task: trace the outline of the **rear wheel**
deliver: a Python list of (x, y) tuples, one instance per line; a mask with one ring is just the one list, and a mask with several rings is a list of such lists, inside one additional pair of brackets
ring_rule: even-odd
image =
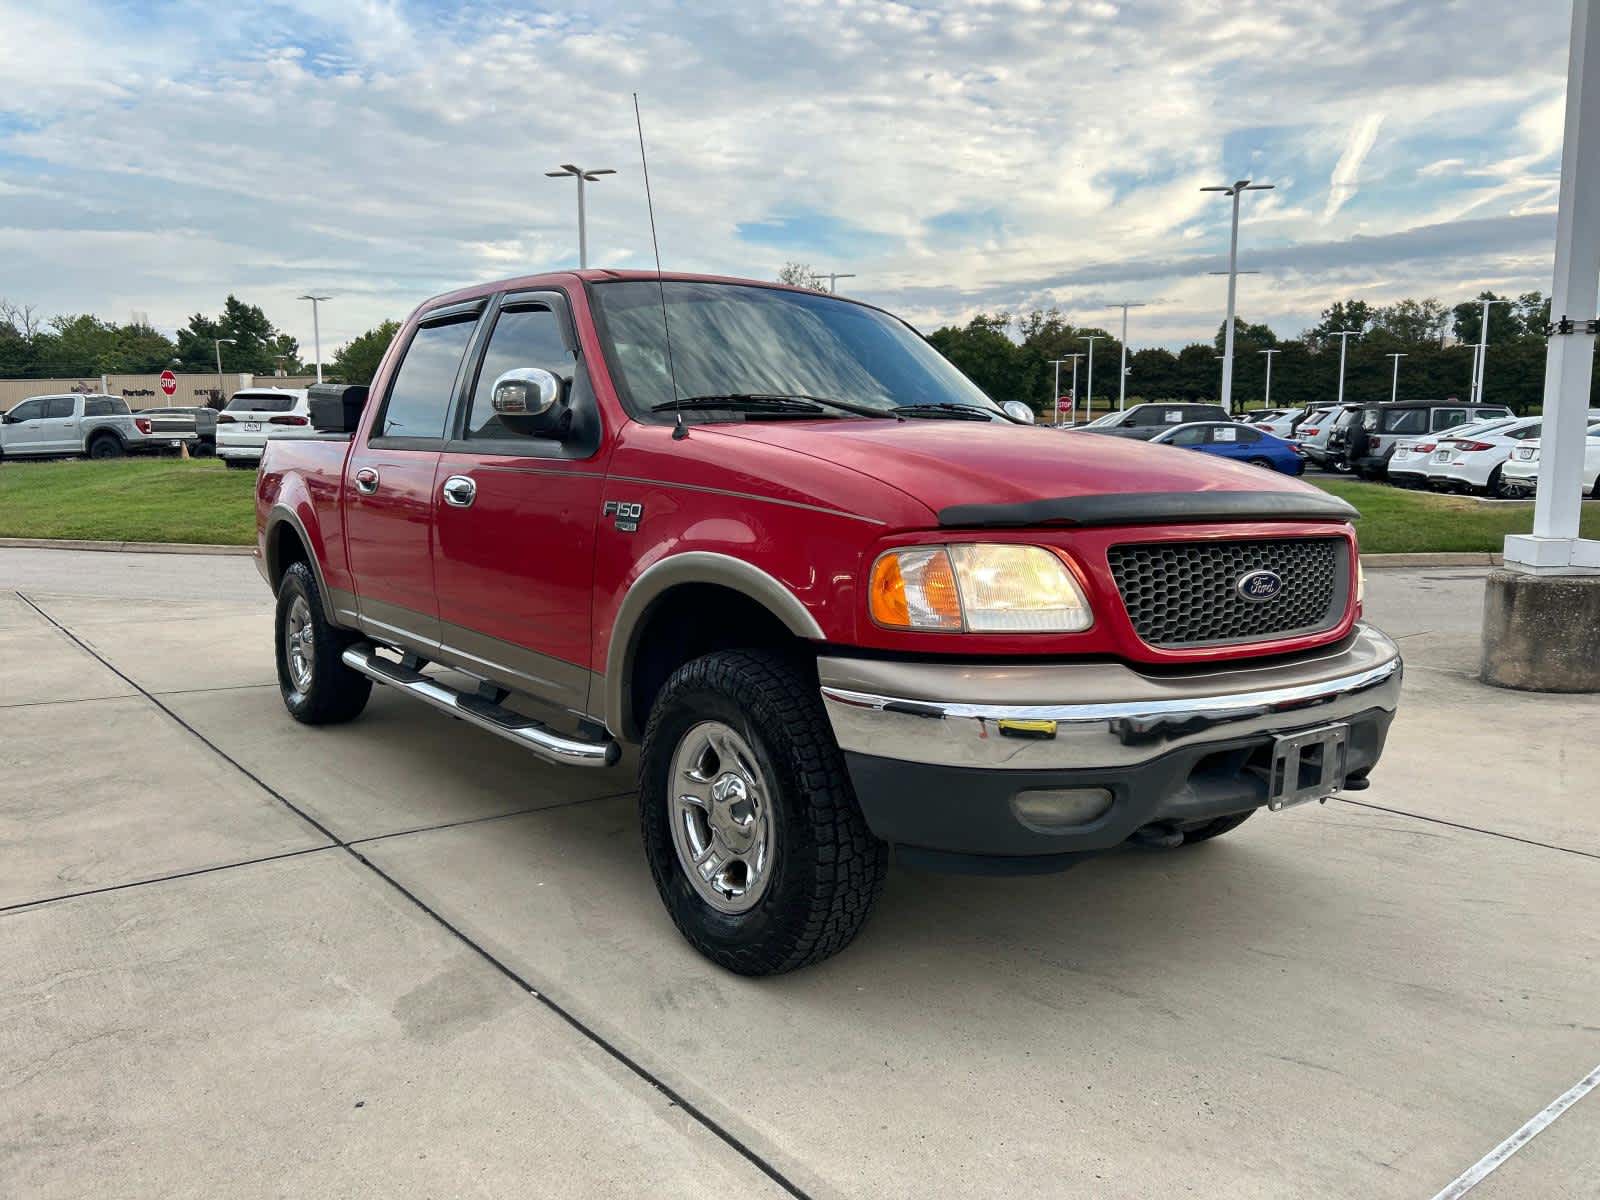
[(769, 651), (718, 651), (691, 661), (672, 675), (656, 700), (645, 735), (640, 768), (640, 813), (647, 859), (664, 904), (683, 936), (708, 959), (741, 975), (772, 975), (820, 961), (845, 947), (860, 930), (885, 883), (889, 850), (867, 828), (816, 690), (803, 667)]
[(360, 636), (334, 626), (326, 621), (314, 572), (303, 562), (290, 563), (278, 588), (275, 628), (276, 664), (281, 696), (292, 718), (313, 725), (341, 723), (352, 719), (362, 711), (372, 690), (372, 680), (344, 665), (340, 656)]
[(121, 457), (126, 453), (122, 443), (115, 435), (103, 434), (90, 441), (88, 448), (88, 457), (92, 459), (107, 459)]
[(1502, 476), (1502, 467), (1497, 465), (1491, 472), (1487, 480), (1486, 487), (1486, 494), (1493, 498), (1507, 498), (1508, 494)]

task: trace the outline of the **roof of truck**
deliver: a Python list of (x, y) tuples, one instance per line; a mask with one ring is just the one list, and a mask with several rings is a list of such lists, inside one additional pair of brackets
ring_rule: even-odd
[(475, 284), (431, 297), (418, 307), (423, 308), (476, 299), (509, 290), (534, 290), (564, 282), (596, 283), (613, 281), (670, 282), (699, 282), (743, 285), (798, 292), (815, 295), (815, 289), (798, 287), (771, 280), (671, 271), (656, 272), (652, 270), (570, 269), (533, 275), (513, 277)]

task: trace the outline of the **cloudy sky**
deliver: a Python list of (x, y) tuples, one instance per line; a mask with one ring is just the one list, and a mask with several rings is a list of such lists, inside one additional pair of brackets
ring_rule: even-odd
[(840, 289), (892, 308), (926, 329), (983, 310), (1059, 304), (1078, 323), (1111, 322), (1105, 305), (1124, 298), (1158, 302), (1134, 315), (1133, 343), (1174, 345), (1212, 335), (1221, 316), (1229, 202), (1198, 188), (1252, 175), (1277, 187), (1248, 197), (1242, 230), (1240, 314), (1294, 335), (1331, 300), (1549, 289), (1570, 0), (1488, 5), (1410, 1), (1332, 6), (1259, 0), (862, 0), (489, 4), (404, 0), (300, 0), (255, 4), (0, 0), (0, 298), (121, 320), (138, 311), (169, 330), (234, 290), (311, 347), (308, 288), (336, 294), (322, 317), (325, 349), (432, 294), (468, 282), (575, 263), (574, 187), (542, 172), (567, 160), (620, 171), (590, 190), (591, 265), (648, 266), (650, 246), (630, 93), (640, 92), (666, 266), (771, 278), (787, 259), (858, 275)]

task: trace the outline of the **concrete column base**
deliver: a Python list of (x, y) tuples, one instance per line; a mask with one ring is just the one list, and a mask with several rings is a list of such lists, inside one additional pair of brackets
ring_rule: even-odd
[(1484, 613), (1482, 679), (1491, 685), (1522, 690), (1571, 693), (1600, 692), (1600, 575), (1540, 575), (1498, 568), (1488, 575)]

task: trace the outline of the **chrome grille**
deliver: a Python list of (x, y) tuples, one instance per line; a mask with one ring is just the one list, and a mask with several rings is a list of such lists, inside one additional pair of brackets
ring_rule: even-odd
[[(1107, 552), (1112, 573), (1135, 631), (1147, 643), (1161, 648), (1267, 640), (1331, 628), (1340, 622), (1348, 597), (1348, 548), (1344, 539), (1312, 538), (1134, 544), (1113, 547)], [(1243, 577), (1257, 571), (1273, 571), (1283, 582), (1278, 594), (1267, 600), (1246, 599), (1237, 586)]]

